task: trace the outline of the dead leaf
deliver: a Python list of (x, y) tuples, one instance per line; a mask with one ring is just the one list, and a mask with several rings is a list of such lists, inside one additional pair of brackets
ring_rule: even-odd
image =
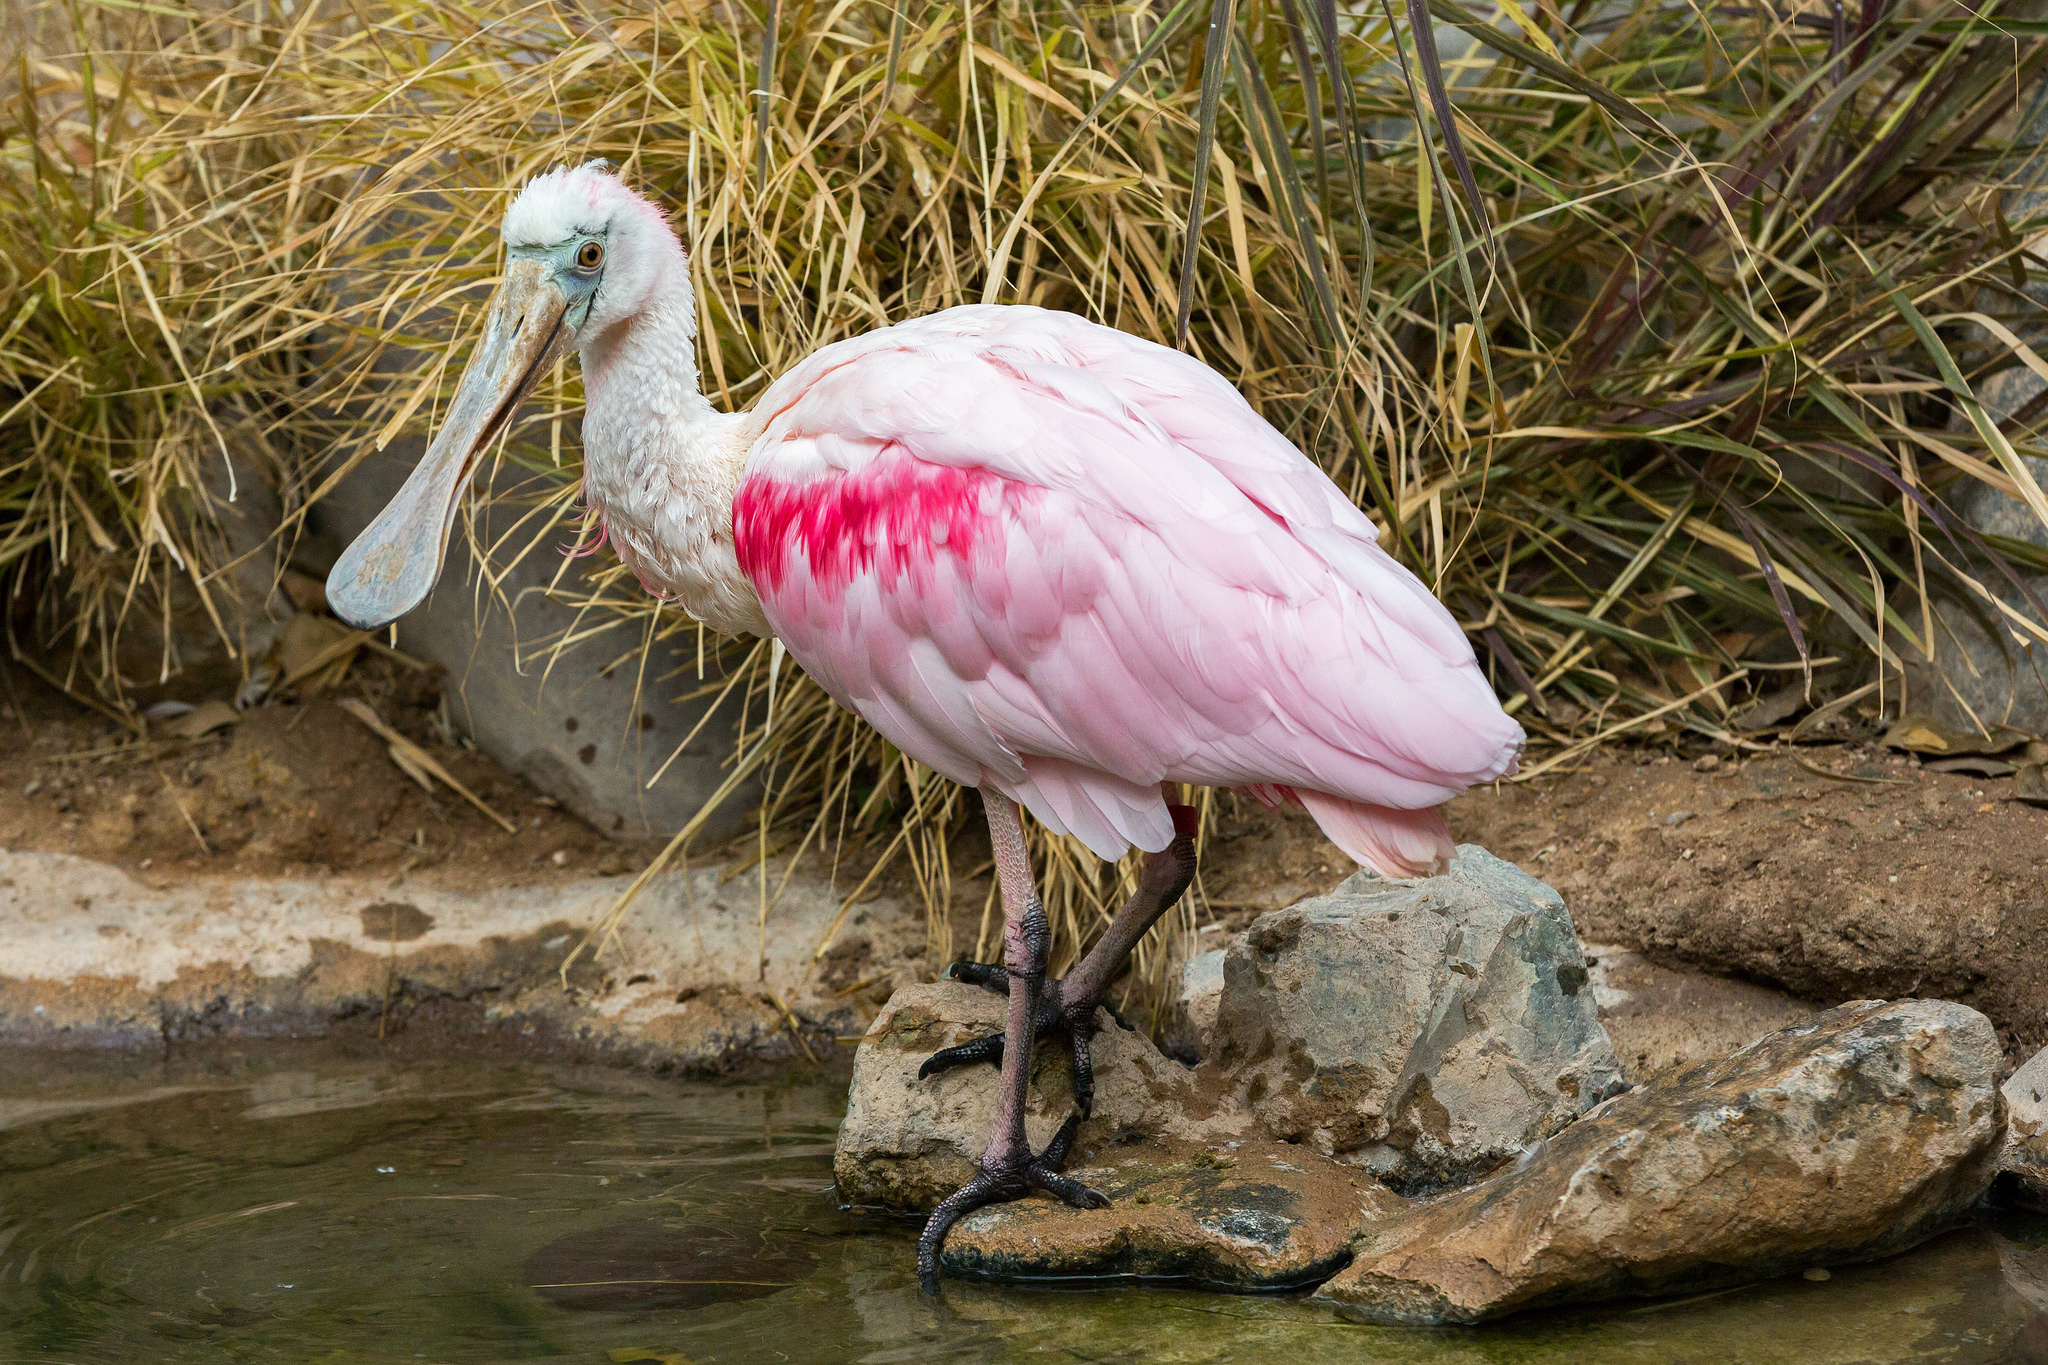
[(2015, 772), (2015, 764), (2000, 759), (1980, 756), (1964, 756), (1926, 761), (1922, 767), (1928, 771), (1944, 773), (1960, 773), (1994, 778), (2008, 776)]
[(334, 619), (301, 612), (288, 622), (279, 645), (280, 659), (283, 671), (280, 688), (296, 685), (336, 663), (335, 678), (322, 679), (313, 689), (320, 690), (337, 680), (365, 638), (365, 633), (353, 630)]
[(237, 723), (239, 716), (228, 703), (212, 699), (171, 720), (164, 728), (167, 734), (184, 739), (195, 740), (215, 731)]
[(320, 579), (288, 569), (282, 573), (279, 586), (298, 611), (304, 613), (324, 613), (329, 610), (324, 584)]
[(1990, 726), (1988, 734), (1973, 731), (1951, 731), (1925, 715), (1909, 714), (1900, 717), (1885, 734), (1882, 741), (1887, 747), (1919, 753), (1956, 756), (2000, 754), (2026, 743), (2032, 737), (2025, 732), (2000, 724)]

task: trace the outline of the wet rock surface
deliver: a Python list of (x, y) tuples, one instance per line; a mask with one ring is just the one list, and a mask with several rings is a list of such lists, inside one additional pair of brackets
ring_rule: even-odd
[[(860, 1045), (834, 1162), (840, 1198), (853, 1205), (905, 1210), (925, 1210), (973, 1178), (989, 1139), (997, 1098), (998, 1069), (992, 1065), (962, 1066), (920, 1080), (917, 1070), (932, 1053), (1002, 1029), (1006, 998), (964, 983), (946, 981), (901, 987), (870, 1026)], [(1203, 1100), (1190, 1070), (1165, 1056), (1142, 1034), (1117, 1027), (1104, 1012), (1097, 1012), (1102, 1027), (1093, 1040), (1095, 1095), (1092, 1116), (1082, 1127), (1077, 1145), (1083, 1148), (1144, 1138), (1231, 1136), (1249, 1126)], [(1074, 1108), (1070, 1056), (1063, 1039), (1043, 1041), (1035, 1048), (1025, 1130), (1034, 1150), (1045, 1147)]]
[(1239, 1291), (1290, 1289), (1320, 1282), (1350, 1259), (1352, 1239), (1374, 1219), (1394, 1213), (1400, 1201), (1363, 1173), (1292, 1145), (1249, 1140), (1212, 1147), (1180, 1143), (1122, 1144), (1076, 1154), (1067, 1171), (1110, 1197), (1109, 1208), (1078, 1210), (1043, 1195), (985, 1208), (964, 1218), (948, 1236), (943, 1259), (946, 1271), (956, 1275), (1005, 1281), (1064, 1280), (1178, 1280)]
[(1261, 917), (1227, 951), (1210, 1068), (1227, 1078), (1228, 1090), (1268, 1135), (1357, 1161), (1399, 1189), (1427, 1189), (1490, 1168), (1558, 1129), (1625, 1085), (1620, 1064), (1600, 1022), (1587, 966), (1564, 903), (1553, 889), (1474, 845), (1463, 845), (1447, 875), (1415, 881), (1392, 881), (1360, 872), (1329, 894)]
[(2002, 1057), (1992, 1024), (1973, 1010), (1946, 1001), (1856, 1002), (1761, 1039), (1733, 1056), (1617, 1097), (1552, 1139), (1526, 1163), (1509, 1173), (1375, 1224), (1361, 1240), (1356, 1260), (1322, 1289), (1320, 1300), (1372, 1322), (1417, 1324), (1477, 1321), (1544, 1304), (1699, 1290), (1895, 1253), (1954, 1223), (1979, 1199), (1995, 1171), (2004, 1116), (1997, 1086)]
[(2016, 1203), (2040, 1212), (2048, 1212), (2048, 1049), (2042, 1050), (2014, 1072), (2001, 1089), (2009, 1114), (2005, 1145), (2000, 1158), (2000, 1171), (2008, 1177)]

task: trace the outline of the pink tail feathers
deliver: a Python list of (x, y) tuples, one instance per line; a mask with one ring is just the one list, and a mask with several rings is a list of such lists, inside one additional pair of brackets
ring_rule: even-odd
[(1254, 796), (1273, 805), (1277, 799), (1293, 799), (1305, 807), (1331, 842), (1356, 861), (1389, 877), (1412, 878), (1439, 874), (1447, 870), (1455, 848), (1439, 807), (1405, 810), (1367, 804), (1316, 791), (1261, 783), (1250, 789)]

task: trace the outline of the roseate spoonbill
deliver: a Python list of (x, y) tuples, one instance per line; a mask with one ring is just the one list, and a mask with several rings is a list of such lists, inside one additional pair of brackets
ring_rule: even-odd
[[(933, 1057), (925, 1068), (999, 1059), (1000, 1097), (980, 1176), (935, 1209), (919, 1242), (919, 1276), (932, 1287), (944, 1233), (968, 1209), (1042, 1188), (1078, 1206), (1107, 1202), (1059, 1170), (1079, 1117), (1041, 1154), (1027, 1148), (1023, 1123), (1031, 1047), (1038, 1034), (1064, 1029), (1072, 1043), (1079, 1110), (1093, 1097), (1087, 1047), (1102, 996), (1133, 945), (1190, 883), (1195, 813), (1176, 799), (1182, 783), (1246, 789), (1267, 802), (1298, 800), (1345, 853), (1391, 877), (1439, 871), (1452, 849), (1438, 805), (1462, 789), (1513, 771), (1523, 736), (1493, 696), (1454, 617), (1378, 545), (1373, 524), (1222, 378), (1192, 357), (1067, 314), (1022, 306), (959, 307), (828, 345), (769, 386), (751, 411), (720, 413), (698, 389), (696, 311), (686, 254), (661, 210), (596, 163), (534, 177), (505, 213), (506, 272), (445, 422), (396, 498), (342, 555), (328, 582), (328, 599), (349, 622), (373, 628), (416, 606), (436, 580), (461, 491), (480, 458), (558, 355), (578, 349), (586, 382), (583, 497), (642, 584), (722, 633), (778, 637), (811, 677), (915, 760), (982, 793), (1005, 914), (1002, 965), (961, 964), (961, 974), (1009, 995), (1004, 1033)], [(1138, 891), (1069, 977), (1045, 981), (1049, 929), (1028, 861), (1019, 806), (1108, 859), (1145, 849)]]

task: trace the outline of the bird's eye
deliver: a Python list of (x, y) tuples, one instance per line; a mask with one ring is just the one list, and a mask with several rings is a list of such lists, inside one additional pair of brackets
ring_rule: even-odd
[(575, 260), (578, 267), (587, 270), (594, 269), (603, 263), (604, 250), (600, 242), (590, 241), (583, 244), (576, 254)]

